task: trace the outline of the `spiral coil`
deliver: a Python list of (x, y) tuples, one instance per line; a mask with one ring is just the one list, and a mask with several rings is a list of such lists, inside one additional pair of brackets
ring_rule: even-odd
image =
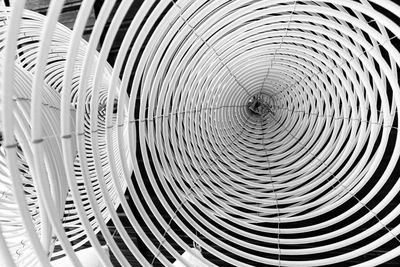
[[(113, 262), (130, 267), (132, 257), (143, 266), (172, 266), (176, 260), (187, 266), (289, 266), (358, 265), (369, 266), (394, 262), (400, 257), (399, 155), (398, 106), (400, 102), (400, 46), (399, 5), (389, 0), (326, 0), (300, 1), (278, 0), (199, 0), (143, 1), (127, 27), (123, 29), (124, 19), (138, 0), (104, 0), (87, 43), (82, 37), (95, 1), (82, 1), (72, 31), (57, 22), (65, 1), (52, 1), (45, 16), (24, 9), (26, 2), (21, 0), (1, 9), (0, 39), (2, 142), (0, 157), (0, 259), (6, 266), (50, 266), (58, 258), (65, 256), (75, 266), (82, 266), (81, 257), (76, 253), (89, 243), (104, 266), (112, 266)], [(112, 67), (106, 61), (121, 29), (125, 32)], [(181, 254), (191, 252), (196, 265)], [(103, 244), (108, 246), (113, 260), (104, 253)]]

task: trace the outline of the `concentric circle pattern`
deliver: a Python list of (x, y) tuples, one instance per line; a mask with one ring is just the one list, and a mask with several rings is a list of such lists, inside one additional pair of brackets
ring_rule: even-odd
[[(0, 266), (58, 266), (66, 258), (68, 266), (86, 266), (85, 259), (92, 257), (105, 266), (182, 266), (334, 266), (396, 264), (400, 255), (400, 142), (398, 109), (400, 105), (400, 6), (393, 0), (317, 0), (313, 1), (263, 0), (82, 1), (72, 31), (58, 22), (61, 12), (67, 9), (70, 1), (51, 1), (45, 16), (24, 9), (25, 1), (11, 1), (11, 7), (2, 6), (0, 34), (1, 96), (0, 100), (2, 141), (0, 153)], [(95, 10), (96, 18), (87, 42), (82, 38)], [(92, 247), (95, 256), (89, 256), (82, 248)], [(104, 252), (105, 244), (111, 256)]]

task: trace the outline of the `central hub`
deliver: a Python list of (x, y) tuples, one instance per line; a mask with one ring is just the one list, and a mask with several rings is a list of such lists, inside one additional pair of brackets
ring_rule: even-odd
[(250, 113), (254, 115), (260, 116), (264, 116), (271, 112), (274, 116), (274, 114), (269, 103), (269, 97), (266, 95), (262, 93), (258, 93), (258, 94), (252, 96), (249, 100), (247, 104), (247, 107)]

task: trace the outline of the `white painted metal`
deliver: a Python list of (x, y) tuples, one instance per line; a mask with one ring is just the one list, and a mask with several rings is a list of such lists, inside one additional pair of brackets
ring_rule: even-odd
[[(215, 266), (205, 254), (189, 253), (193, 241), (206, 252), (234, 266), (319, 266), (331, 264), (347, 264), (354, 259), (359, 261), (388, 242), (393, 246), (375, 257), (368, 256), (362, 266), (378, 265), (400, 256), (400, 234), (398, 197), (400, 182), (396, 173), (400, 152), (399, 116), (400, 90), (398, 73), (400, 69), (399, 24), (400, 6), (393, 0), (328, 0), (300, 1), (278, 0), (198, 0), (144, 1), (127, 29), (112, 67), (106, 62), (113, 43), (133, 0), (105, 0), (87, 43), (81, 39), (95, 0), (83, 1), (72, 31), (57, 22), (65, 1), (52, 1), (46, 17), (24, 9), (25, 1), (12, 1), (11, 9), (0, 5), (1, 129), (3, 138), (0, 153), (0, 266), (51, 266), (52, 257), (66, 256), (61, 260), (77, 266), (85, 266), (83, 246), (87, 241), (102, 266), (112, 266), (96, 235), (101, 233), (110, 251), (122, 266), (130, 266), (129, 255), (134, 256), (142, 266), (151, 266), (156, 260), (165, 266), (184, 265)], [(248, 110), (248, 103), (255, 95), (264, 95), (268, 112), (253, 113)], [(129, 252), (121, 251), (107, 225), (110, 221)], [(153, 255), (152, 261), (144, 256), (133, 238), (140, 239)], [(122, 210), (135, 232), (134, 237), (125, 229), (120, 217)], [(333, 217), (329, 213), (339, 210), (345, 205), (350, 206)], [(379, 176), (377, 171), (382, 161), (387, 163)], [(133, 200), (133, 208), (125, 198), (125, 193)], [(336, 253), (343, 247), (351, 248), (345, 253)]]

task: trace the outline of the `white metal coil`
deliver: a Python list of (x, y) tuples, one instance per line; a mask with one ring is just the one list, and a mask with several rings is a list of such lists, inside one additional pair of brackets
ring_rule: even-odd
[[(201, 0), (143, 1), (125, 33), (112, 68), (106, 60), (133, 0), (105, 0), (95, 23), (88, 44), (81, 38), (95, 0), (83, 0), (72, 31), (57, 23), (65, 1), (52, 1), (45, 17), (23, 9), (26, 2), (21, 0), (2, 10), (3, 25), (0, 29), (2, 142), (0, 157), (0, 262), (7, 266), (50, 266), (50, 259), (66, 255), (75, 266), (82, 266), (75, 252), (89, 241), (104, 266), (112, 265), (97, 237), (101, 233), (116, 262), (130, 267), (132, 255), (143, 267), (158, 263), (170, 267), (175, 261), (190, 266), (183, 252), (191, 251), (193, 243), (202, 248), (203, 257), (192, 255), (206, 266), (215, 266), (217, 261), (227, 266), (311, 266), (360, 264), (367, 267), (389, 262), (400, 255), (399, 157), (400, 151), (398, 124), (400, 51), (399, 4), (388, 0), (321, 0), (307, 1), (269, 0)], [(123, 252), (108, 228), (111, 222), (126, 248)], [(136, 233), (131, 237), (121, 219), (122, 212)], [(133, 239), (140, 239), (153, 257), (148, 257)], [(259, 95), (261, 109), (248, 108)], [(129, 195), (133, 202), (129, 204), (124, 195)]]

